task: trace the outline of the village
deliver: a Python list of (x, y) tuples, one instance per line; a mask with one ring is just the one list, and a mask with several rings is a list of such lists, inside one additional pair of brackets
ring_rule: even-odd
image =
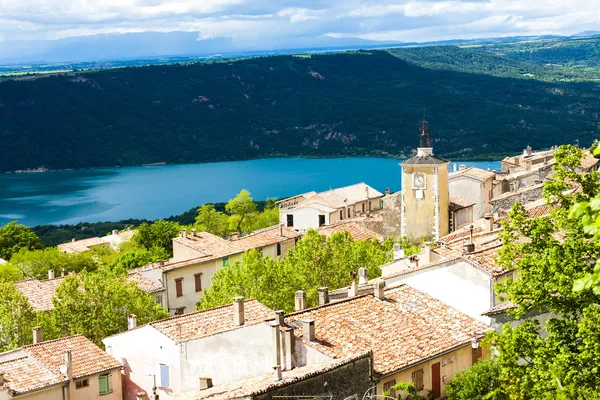
[[(405, 397), (408, 392), (426, 399), (445, 399), (446, 388), (457, 374), (494, 355), (494, 350), (484, 339), (489, 332), (500, 332), (505, 323), (515, 327), (525, 320), (547, 321), (553, 315), (548, 312), (531, 312), (516, 319), (507, 312), (516, 306), (495, 290), (496, 285), (519, 278), (519, 270), (500, 267), (496, 261), (504, 245), (502, 236), (512, 205), (521, 204), (532, 219), (549, 214), (554, 206), (543, 197), (544, 183), (553, 178), (556, 147), (538, 151), (529, 146), (519, 155), (503, 158), (500, 171), (458, 165), (436, 155), (428, 123), (422, 121), (416, 155), (400, 163), (401, 192), (381, 192), (363, 182), (321, 192), (308, 192), (277, 201), (279, 224), (243, 235), (236, 233), (226, 238), (207, 232), (185, 229), (172, 239), (172, 257), (129, 270), (126, 278), (154, 299), (171, 317), (139, 325), (135, 314), (127, 315), (127, 330), (102, 339), (103, 348), (81, 334), (45, 341), (42, 329), (34, 327), (32, 343), (0, 354), (0, 400), (20, 399), (82, 400), (86, 399), (153, 400), (158, 399), (201, 400), (299, 398), (343, 400)], [(346, 287), (318, 287), (318, 305), (309, 306), (306, 287), (294, 290), (294, 310), (273, 310), (255, 299), (236, 296), (226, 305), (200, 310), (196, 307), (218, 271), (239, 262), (245, 253), (253, 249), (275, 260), (285, 257), (308, 232), (315, 230), (326, 238), (337, 232), (346, 232), (355, 240), (383, 241), (390, 238), (404, 239), (420, 250), (408, 255), (400, 243), (394, 244), (391, 261), (379, 266), (382, 275), (370, 280), (367, 268), (359, 268), (347, 277)], [(25, 279), (14, 284), (36, 311), (52, 310), (55, 290), (72, 272), (65, 269), (59, 277), (50, 269), (47, 279)], [(99, 247), (116, 248), (132, 239), (134, 228), (97, 238), (68, 242), (57, 246), (62, 253), (84, 253)], [(599, 170), (600, 160), (586, 149), (576, 173), (587, 174)]]

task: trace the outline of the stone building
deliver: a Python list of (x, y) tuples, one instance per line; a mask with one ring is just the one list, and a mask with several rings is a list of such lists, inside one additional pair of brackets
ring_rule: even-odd
[(492, 171), (488, 171), (475, 167), (466, 168), (461, 165), (459, 170), (449, 174), (449, 186), (450, 194), (456, 195), (471, 201), (474, 203), (473, 210), (473, 216), (472, 220), (477, 220), (481, 218), (491, 210), (490, 201), (493, 196), (494, 180), (497, 174)]

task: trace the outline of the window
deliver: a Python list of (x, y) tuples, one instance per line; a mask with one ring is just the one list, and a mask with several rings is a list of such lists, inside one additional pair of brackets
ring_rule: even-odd
[(89, 380), (87, 379), (82, 379), (84, 380), (79, 380), (75, 382), (75, 385), (76, 389), (84, 388), (89, 386)]
[(423, 369), (419, 369), (421, 370), (414, 371), (412, 374), (412, 381), (413, 385), (417, 391), (419, 391), (423, 390), (424, 386), (423, 381), (423, 376), (424, 372)]
[(230, 258), (226, 257), (222, 259), (222, 267), (227, 267), (229, 264), (229, 259)]
[(325, 215), (319, 215), (319, 227), (325, 225)]
[(277, 243), (276, 248), (276, 252), (277, 256), (280, 256), (281, 254), (281, 243)]
[(112, 393), (113, 389), (112, 388), (112, 374), (107, 374), (103, 375), (99, 375), (99, 394), (102, 395), (106, 395)]
[(163, 304), (163, 300), (162, 295), (157, 295), (155, 298), (155, 303), (161, 306), (162, 308)]
[(385, 382), (383, 386), (383, 391), (385, 392), (389, 392), (391, 397), (397, 398), (396, 397), (396, 391), (391, 388), (396, 385), (396, 381), (394, 380), (390, 380), (392, 381)]
[(170, 388), (170, 375), (169, 366), (164, 364), (159, 364), (160, 368), (160, 387), (165, 388)]
[(181, 308), (177, 308), (175, 312), (175, 315), (183, 315), (184, 313), (185, 307), (179, 307)]
[(294, 221), (293, 214), (288, 214), (286, 215), (287, 219), (287, 226), (289, 227), (293, 227), (294, 225)]
[(362, 203), (362, 211), (364, 214), (365, 210), (365, 203)]
[(340, 216), (339, 217), (341, 221), (343, 218), (343, 210), (340, 210)]
[(195, 285), (195, 291), (197, 292), (201, 292), (202, 290), (202, 273), (199, 273), (194, 275)]
[(176, 280), (175, 278), (176, 292), (176, 297), (182, 297), (183, 295), (183, 291), (182, 284), (183, 278), (177, 278)]

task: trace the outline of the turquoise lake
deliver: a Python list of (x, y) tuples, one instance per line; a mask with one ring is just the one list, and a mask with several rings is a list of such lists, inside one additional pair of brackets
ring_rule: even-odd
[[(320, 191), (361, 182), (365, 182), (382, 192), (387, 188), (397, 192), (401, 186), (399, 160), (388, 158), (350, 157), (344, 158), (310, 159), (300, 158), (277, 158), (232, 162), (95, 169), (22, 174), (0, 174), (0, 226), (14, 220), (30, 226), (45, 224), (74, 224), (80, 222), (115, 221), (131, 218), (157, 219), (179, 214), (201, 204), (226, 201), (234, 196), (242, 189), (249, 189), (254, 199), (261, 200), (270, 197), (285, 197), (313, 190)], [(457, 162), (455, 163), (484, 168), (500, 169), (500, 163), (496, 161), (484, 162)]]

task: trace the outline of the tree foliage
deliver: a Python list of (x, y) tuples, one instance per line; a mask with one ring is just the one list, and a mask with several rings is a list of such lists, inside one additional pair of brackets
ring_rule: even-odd
[(42, 248), (40, 240), (29, 228), (24, 225), (16, 223), (18, 221), (12, 221), (0, 228), (0, 258), (9, 261), (13, 255), (17, 253), (22, 249), (33, 250)]
[(69, 272), (93, 271), (98, 268), (98, 263), (94, 258), (92, 252), (79, 254), (75, 253), (62, 253), (57, 247), (40, 250), (30, 251), (23, 249), (14, 255), (11, 259), (10, 264), (20, 271), (22, 277), (41, 279), (46, 279), (48, 276), (48, 271), (53, 270), (56, 276), (60, 276), (62, 268)]
[(69, 275), (56, 290), (53, 300), (54, 308), (46, 322), (53, 326), (45, 326), (45, 331), (60, 335), (82, 334), (97, 344), (101, 346), (101, 339), (127, 329), (127, 315), (136, 314), (138, 324), (144, 324), (156, 319), (166, 318), (170, 315), (165, 309), (158, 306), (150, 296), (139, 289), (134, 282), (127, 281), (124, 276), (115, 275), (103, 271), (96, 273), (90, 273), (84, 272), (78, 275)]
[(35, 313), (24, 296), (20, 293), (12, 283), (0, 282), (0, 352), (6, 351), (26, 344), (30, 344), (32, 339), (32, 329), (34, 325)]
[(147, 250), (151, 250), (156, 247), (164, 249), (170, 257), (173, 254), (172, 239), (178, 235), (182, 228), (178, 223), (163, 220), (159, 220), (152, 223), (142, 223), (138, 228), (137, 232), (132, 239), (138, 245)]
[(256, 211), (256, 205), (247, 190), (243, 189), (239, 194), (228, 202), (226, 206), (226, 210), (230, 215), (229, 221), (231, 230), (235, 231), (241, 234), (242, 232), (242, 227), (248, 217)]
[(214, 205), (208, 204), (198, 208), (198, 214), (196, 218), (196, 228), (200, 231), (205, 231), (221, 237), (226, 237), (229, 233), (229, 227), (228, 218), (226, 214), (215, 209)]
[(366, 267), (370, 278), (381, 276), (380, 266), (390, 260), (392, 242), (381, 243), (375, 240), (355, 241), (347, 232), (335, 233), (326, 239), (314, 230), (309, 230), (307, 233), (285, 257), (275, 260), (268, 256), (264, 256), (257, 250), (252, 250), (244, 254), (241, 261), (236, 262), (229, 266), (218, 270), (212, 278), (211, 284), (202, 297), (200, 307), (205, 309), (229, 303), (234, 296), (242, 296), (249, 298), (255, 298), (271, 308), (290, 311), (294, 309), (294, 292), (301, 289), (306, 292), (308, 306), (318, 305), (318, 288), (324, 286), (335, 288), (346, 286), (351, 278), (351, 272), (355, 272), (361, 267)]
[(508, 400), (508, 397), (502, 393), (494, 394), (500, 385), (498, 379), (500, 372), (500, 367), (494, 359), (488, 359), (484, 360), (480, 360), (469, 369), (456, 374), (451, 381), (445, 388), (448, 400)]
[(504, 326), (501, 333), (492, 333), (489, 339), (498, 353), (496, 360), (499, 370), (498, 377), (499, 387), (491, 391), (490, 395), (507, 397), (511, 399), (532, 399), (563, 398), (580, 399), (593, 398), (600, 390), (598, 367), (600, 363), (600, 322), (599, 296), (587, 287), (574, 291), (574, 284), (592, 272), (600, 250), (597, 241), (590, 238), (577, 212), (569, 213), (575, 203), (589, 202), (599, 194), (599, 176), (597, 172), (586, 174), (578, 172), (581, 150), (563, 145), (555, 154), (555, 175), (544, 186), (544, 198), (555, 207), (548, 216), (531, 218), (523, 206), (517, 203), (509, 213), (509, 217), (504, 224), (503, 247), (497, 262), (506, 269), (516, 268), (519, 278), (497, 285), (496, 291), (516, 306), (508, 313), (516, 318), (543, 312), (550, 316), (544, 325), (530, 317), (517, 326)]

